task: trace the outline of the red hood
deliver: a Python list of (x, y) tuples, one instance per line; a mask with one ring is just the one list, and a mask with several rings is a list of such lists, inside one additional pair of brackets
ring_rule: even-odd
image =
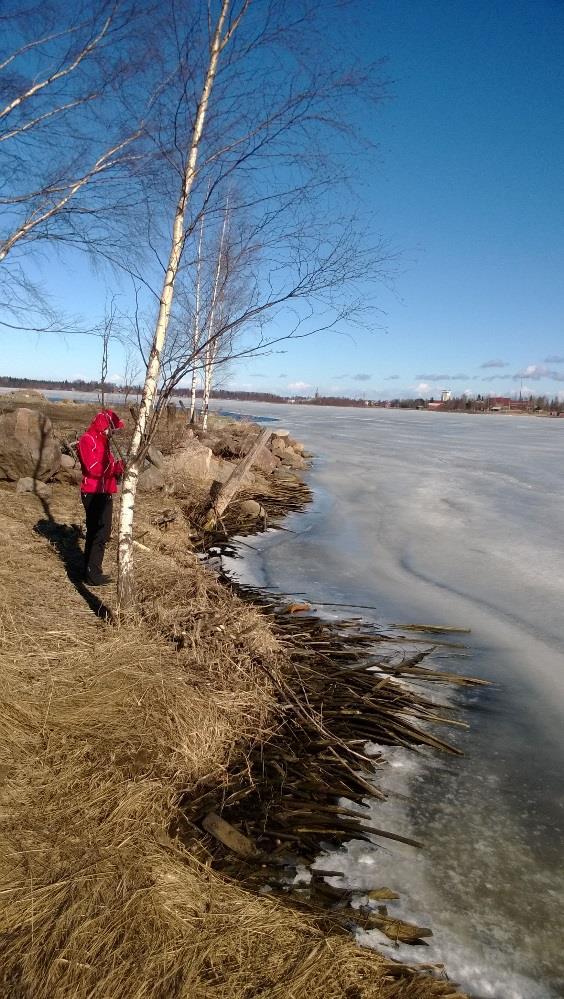
[(103, 433), (109, 429), (120, 429), (124, 427), (124, 423), (113, 410), (104, 410), (97, 414), (88, 428), (88, 432), (99, 433)]

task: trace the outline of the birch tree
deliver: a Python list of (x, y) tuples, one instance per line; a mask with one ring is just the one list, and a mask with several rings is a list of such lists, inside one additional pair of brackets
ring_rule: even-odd
[[(156, 316), (148, 340), (146, 377), (122, 489), (119, 535), (118, 597), (124, 611), (134, 602), (133, 529), (136, 489), (144, 455), (168, 396), (181, 378), (202, 371), (206, 356), (216, 364), (273, 348), (285, 337), (307, 336), (361, 316), (367, 297), (360, 283), (376, 277), (383, 256), (381, 244), (369, 246), (359, 234), (348, 211), (338, 210), (333, 193), (346, 176), (345, 159), (352, 131), (347, 118), (348, 107), (372, 80), (370, 69), (352, 69), (328, 58), (328, 44), (323, 41), (323, 20), (327, 10), (310, 0), (194, 0), (183, 21), (175, 16), (169, 56), (163, 59), (161, 77), (168, 82), (155, 105), (152, 137), (155, 153), (146, 176), (146, 221), (150, 258), (163, 271), (160, 286), (153, 285), (149, 270), (127, 265), (138, 295), (145, 297), (145, 315), (154, 296)], [(241, 244), (250, 254), (259, 251), (262, 266), (254, 271), (242, 301), (215, 309), (212, 324), (204, 323), (198, 245), (203, 218), (206, 232), (219, 230), (228, 189), (235, 191), (230, 207), (233, 231), (241, 232), (241, 218), (249, 218)], [(177, 290), (194, 284), (200, 298), (185, 329), (198, 333), (190, 348), (171, 352), (169, 336), (181, 323)], [(275, 319), (286, 328), (271, 336), (267, 324)], [(215, 345), (222, 340), (230, 345), (220, 358)], [(338, 20), (342, 8), (329, 5)]]
[(199, 152), (211, 95), (217, 74), (220, 57), (227, 47), (246, 13), (250, 0), (244, 0), (236, 16), (228, 20), (233, 11), (233, 0), (221, 0), (209, 47), (209, 57), (197, 103), (193, 127), (189, 139), (187, 152), (172, 229), (168, 259), (161, 292), (157, 317), (138, 414), (130, 448), (128, 465), (123, 479), (119, 526), (118, 557), (118, 600), (124, 611), (132, 606), (134, 596), (133, 563), (133, 522), (135, 499), (146, 430), (157, 392), (162, 356), (169, 324), (176, 282), (184, 244), (186, 215), (196, 176)]

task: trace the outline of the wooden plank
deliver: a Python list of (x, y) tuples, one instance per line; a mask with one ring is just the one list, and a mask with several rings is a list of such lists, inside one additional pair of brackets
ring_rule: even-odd
[(230, 850), (238, 855), (251, 858), (260, 856), (260, 852), (252, 841), (215, 813), (209, 812), (202, 821), (202, 826), (206, 831)]

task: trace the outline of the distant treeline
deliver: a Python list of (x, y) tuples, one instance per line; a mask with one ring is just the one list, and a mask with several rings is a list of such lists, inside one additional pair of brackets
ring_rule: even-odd
[(17, 389), (38, 390), (78, 391), (83, 392), (99, 392), (103, 388), (105, 392), (116, 392), (121, 390), (121, 388), (111, 383), (105, 383), (104, 386), (98, 381), (87, 381), (79, 379), (71, 381), (65, 380), (54, 380), (19, 378), (8, 376), (0, 376), (0, 387)]
[[(211, 398), (218, 400), (236, 400), (248, 402), (289, 403), (324, 406), (417, 409), (435, 408), (444, 411), (482, 412), (494, 409), (510, 411), (564, 413), (564, 401), (544, 396), (528, 396), (522, 399), (477, 395), (474, 399), (463, 396), (436, 401), (432, 398), (428, 400), (421, 398), (398, 398), (390, 400), (373, 400), (345, 397), (322, 396), (316, 393), (314, 397), (293, 396), (289, 397), (272, 393), (222, 389), (211, 391)], [(125, 393), (130, 396), (141, 393), (141, 386), (128, 386), (77, 379), (73, 381), (18, 378), (9, 376), (0, 376), (0, 387), (16, 389), (62, 391), (86, 393)], [(176, 398), (190, 398), (191, 388), (179, 388), (173, 392)], [(202, 398), (202, 392), (199, 388), (196, 393), (198, 399)]]
[[(0, 376), (0, 387), (25, 390), (38, 390), (61, 391), (88, 393), (99, 393), (103, 390), (105, 394), (126, 392), (130, 395), (141, 392), (141, 386), (123, 386), (111, 382), (89, 381), (80, 379), (70, 380), (55, 380), (20, 378), (9, 376)], [(211, 396), (218, 399), (251, 401), (286, 402), (287, 398), (272, 393), (220, 390), (212, 391)], [(191, 389), (178, 387), (174, 391), (175, 397), (187, 398), (191, 396)], [(198, 398), (202, 398), (202, 392), (199, 388), (196, 393)]]

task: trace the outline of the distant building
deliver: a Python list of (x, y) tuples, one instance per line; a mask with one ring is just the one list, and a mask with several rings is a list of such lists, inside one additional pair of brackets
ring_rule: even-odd
[(451, 400), (452, 398), (452, 392), (449, 390), (444, 389), (441, 394), (441, 402), (447, 402)]
[(530, 411), (533, 407), (532, 399), (516, 399), (508, 397), (489, 397), (489, 409), (492, 411)]

